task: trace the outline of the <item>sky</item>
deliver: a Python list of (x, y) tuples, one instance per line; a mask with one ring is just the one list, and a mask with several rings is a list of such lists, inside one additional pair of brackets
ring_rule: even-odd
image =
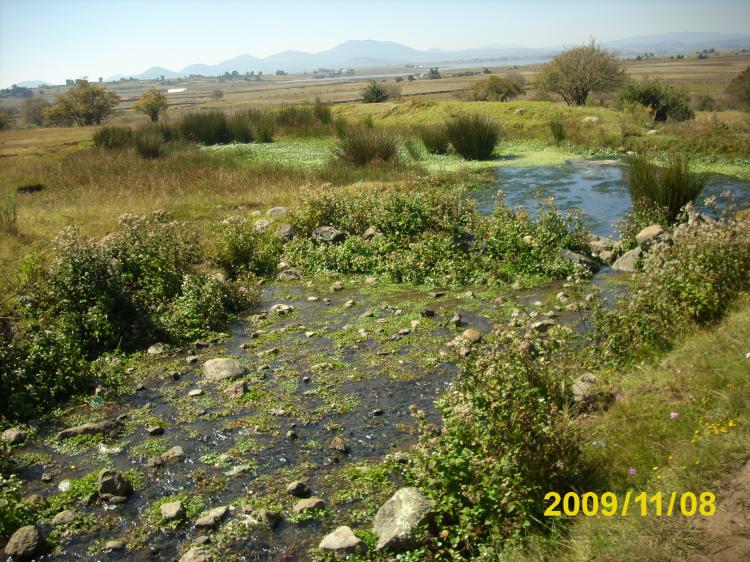
[(399, 42), (418, 49), (454, 49), (504, 45), (539, 47), (580, 44), (590, 38), (605, 41), (675, 31), (703, 31), (750, 34), (750, 0), (391, 0), (270, 0), (266, 1), (214, 0), (0, 0), (0, 87), (29, 79), (61, 84), (67, 78), (139, 74), (153, 65), (178, 70), (192, 63), (214, 64), (245, 53), (261, 57), (287, 50), (322, 51), (350, 39), (373, 39)]

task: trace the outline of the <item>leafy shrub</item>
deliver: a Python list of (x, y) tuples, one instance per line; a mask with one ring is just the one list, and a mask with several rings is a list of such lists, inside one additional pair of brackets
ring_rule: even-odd
[(630, 157), (628, 163), (627, 183), (634, 206), (653, 207), (664, 210), (668, 221), (674, 221), (680, 211), (686, 204), (695, 200), (700, 194), (708, 179), (706, 175), (695, 171), (689, 159), (681, 155), (673, 155), (668, 157), (663, 167), (658, 166), (652, 159), (642, 155)]
[(361, 96), (362, 103), (379, 103), (385, 101), (389, 98), (389, 93), (387, 89), (379, 84), (374, 80), (370, 80), (367, 85), (362, 91)]
[(709, 95), (704, 94), (699, 96), (696, 100), (695, 105), (696, 110), (701, 111), (714, 111), (717, 109), (717, 105), (715, 99)]
[(445, 126), (446, 134), (455, 151), (466, 160), (487, 160), (491, 158), (495, 147), (499, 140), (499, 131), (497, 125), (487, 117), (477, 114), (458, 114), (450, 119)]
[(220, 227), (220, 232), (215, 255), (215, 261), (229, 276), (235, 277), (244, 273), (249, 273), (260, 276), (268, 276), (275, 273), (279, 257), (281, 253), (281, 242), (275, 237), (257, 230), (253, 222), (243, 217), (232, 217), (224, 222)]
[(0, 536), (5, 537), (9, 537), (20, 527), (35, 523), (35, 518), (33, 510), (29, 504), (22, 500), (23, 488), (23, 483), (17, 476), (13, 475), (6, 477), (0, 472)]
[(227, 123), (228, 137), (232, 139), (233, 142), (242, 143), (252, 143), (255, 139), (255, 127), (250, 115), (248, 112), (238, 112), (227, 118)]
[(166, 146), (162, 130), (156, 127), (150, 126), (145, 126), (138, 129), (134, 136), (134, 142), (136, 150), (141, 157), (148, 159), (153, 159), (160, 158), (164, 153)]
[(558, 145), (566, 139), (566, 135), (565, 126), (561, 119), (555, 119), (549, 123), (550, 130), (555, 141)]
[(504, 102), (516, 97), (521, 93), (521, 89), (515, 81), (509, 78), (495, 76), (491, 76), (485, 80), (478, 81), (472, 88), (471, 93), (471, 98), (475, 101), (495, 101)]
[(732, 81), (726, 88), (726, 93), (733, 98), (743, 104), (750, 104), (750, 65), (736, 77)]
[(4, 130), (10, 128), (13, 122), (13, 117), (9, 111), (4, 108), (0, 108), (0, 130)]
[(371, 163), (386, 162), (392, 162), (397, 156), (399, 145), (399, 139), (392, 133), (383, 129), (378, 129), (361, 126), (349, 127), (344, 135), (338, 138), (335, 154), (339, 160), (359, 166), (364, 166)]
[(419, 129), (419, 135), (422, 142), (429, 153), (434, 154), (447, 154), (450, 143), (447, 134), (445, 126), (430, 126), (428, 127), (423, 127)]
[(105, 126), (94, 132), (93, 137), (94, 145), (101, 148), (110, 149), (120, 149), (130, 147), (133, 143), (133, 135), (132, 131), (129, 127), (113, 126)]
[(186, 114), (182, 119), (179, 125), (181, 136), (186, 140), (206, 145), (225, 144), (230, 142), (226, 116), (222, 111), (207, 111)]
[(631, 82), (621, 89), (619, 98), (621, 103), (638, 103), (651, 109), (654, 121), (663, 122), (668, 118), (675, 121), (683, 121), (695, 118), (694, 114), (689, 105), (689, 97), (685, 93), (678, 90), (673, 86), (659, 81), (644, 81), (640, 82)]

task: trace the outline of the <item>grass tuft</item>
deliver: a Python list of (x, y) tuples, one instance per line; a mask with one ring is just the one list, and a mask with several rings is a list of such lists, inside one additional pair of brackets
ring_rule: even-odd
[(467, 160), (487, 160), (491, 159), (493, 151), (499, 140), (499, 130), (496, 124), (487, 117), (479, 114), (458, 114), (450, 119), (445, 128), (447, 136), (456, 152)]

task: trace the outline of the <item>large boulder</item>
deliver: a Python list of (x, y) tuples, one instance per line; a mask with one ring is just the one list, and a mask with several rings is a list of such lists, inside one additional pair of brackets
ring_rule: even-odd
[(638, 272), (638, 262), (642, 252), (640, 248), (636, 248), (625, 253), (612, 264), (612, 268), (614, 271), (627, 272)]
[(107, 420), (101, 422), (91, 423), (87, 423), (60, 431), (57, 435), (57, 439), (61, 440), (84, 435), (96, 435), (100, 434), (115, 435), (121, 432), (124, 428), (123, 422), (116, 420)]
[(7, 543), (4, 551), (6, 555), (15, 559), (24, 560), (31, 560), (41, 551), (43, 544), (42, 539), (36, 527), (32, 525), (28, 525), (20, 528), (13, 533)]
[(231, 378), (235, 378), (246, 374), (246, 369), (236, 359), (230, 358), (218, 358), (207, 361), (204, 365), (203, 374), (205, 379), (211, 381), (219, 381)]
[(664, 230), (660, 224), (654, 224), (644, 228), (637, 234), (635, 238), (638, 245), (640, 247), (645, 251), (664, 234)]
[(290, 210), (286, 207), (279, 206), (270, 208), (267, 212), (267, 216), (272, 218), (276, 218), (287, 214)]
[(322, 550), (332, 552), (336, 558), (342, 558), (349, 554), (362, 553), (368, 549), (362, 540), (355, 536), (351, 528), (347, 526), (341, 526), (331, 533), (325, 536), (319, 544), (318, 548)]
[(433, 501), (426, 498), (415, 487), (406, 487), (400, 489), (380, 507), (373, 522), (373, 532), (378, 536), (377, 549), (395, 552), (407, 550), (416, 546), (416, 538), (415, 533), (418, 527), (428, 522), (433, 517), (435, 505)]
[(567, 249), (562, 249), (559, 254), (561, 259), (582, 265), (589, 269), (592, 273), (596, 273), (599, 269), (598, 264), (594, 260), (589, 257), (579, 253), (577, 253)]
[(2, 441), (10, 445), (17, 445), (22, 443), (26, 441), (27, 437), (26, 432), (21, 429), (22, 428), (14, 427), (5, 430), (2, 434)]
[(211, 562), (213, 559), (209, 550), (205, 547), (193, 547), (182, 555), (178, 562)]
[(346, 238), (345, 233), (331, 226), (322, 226), (314, 230), (312, 234), (312, 241), (319, 244), (329, 244), (341, 242)]
[(277, 238), (283, 242), (288, 242), (294, 239), (299, 233), (297, 229), (292, 225), (288, 223), (283, 223), (276, 229), (275, 234)]
[(107, 500), (116, 497), (128, 497), (133, 490), (130, 484), (121, 473), (115, 470), (104, 469), (99, 472), (97, 479), (97, 490), (100, 498)]

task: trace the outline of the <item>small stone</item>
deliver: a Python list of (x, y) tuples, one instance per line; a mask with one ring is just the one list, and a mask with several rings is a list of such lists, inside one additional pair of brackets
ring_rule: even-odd
[(171, 521), (181, 519), (185, 516), (185, 509), (182, 502), (179, 500), (171, 502), (164, 503), (160, 507), (160, 511), (162, 518), (166, 521)]
[(109, 420), (107, 421), (92, 423), (88, 423), (66, 429), (59, 432), (56, 439), (61, 440), (82, 435), (92, 435), (105, 434), (114, 435), (119, 433), (124, 429), (124, 425), (119, 420)]
[(308, 338), (314, 337), (316, 334), (317, 336), (316, 332), (312, 331), (307, 331), (306, 333), (305, 331), (305, 336)]
[(161, 459), (166, 462), (175, 462), (182, 461), (185, 455), (183, 450), (181, 446), (174, 446), (165, 452), (161, 455)]
[(159, 436), (164, 434), (164, 428), (160, 426), (154, 425), (150, 426), (147, 426), (146, 431), (149, 435), (154, 436)]
[(99, 472), (97, 479), (97, 493), (101, 499), (108, 500), (114, 497), (121, 497), (126, 498), (132, 492), (132, 488), (130, 484), (121, 473), (115, 470), (104, 469)]
[(213, 559), (210, 550), (204, 547), (200, 546), (198, 547), (194, 547), (189, 550), (183, 554), (179, 560), (179, 562), (212, 562)]
[(224, 389), (224, 393), (230, 398), (239, 398), (243, 396), (248, 390), (247, 383), (244, 381), (238, 381), (231, 384), (226, 388)]
[(384, 410), (379, 408), (372, 411), (372, 415), (376, 417), (382, 416), (384, 414)]
[(186, 362), (189, 364), (194, 364), (198, 362), (199, 360), (200, 359), (196, 356), (194, 355), (190, 355), (186, 357)]
[(277, 281), (291, 281), (300, 280), (302, 277), (302, 273), (297, 269), (293, 268), (289, 268), (282, 271), (277, 275)]
[(557, 324), (552, 320), (541, 320), (531, 324), (531, 328), (535, 331), (539, 333), (546, 333), (550, 328)]
[(241, 474), (253, 471), (254, 466), (249, 464), (242, 464), (233, 467), (224, 473), (227, 477), (235, 477)]
[(467, 340), (472, 344), (477, 343), (481, 341), (482, 337), (481, 333), (477, 329), (473, 328), (467, 328), (462, 334), (463, 338)]
[(205, 535), (200, 535), (194, 539), (194, 542), (200, 545), (210, 544), (211, 540), (209, 536)]
[(293, 512), (296, 514), (303, 513), (309, 511), (325, 508), (325, 503), (322, 499), (315, 497), (310, 497), (312, 498), (303, 499), (296, 503), (293, 507)]
[(454, 326), (456, 327), (460, 327), (462, 323), (462, 317), (460, 313), (455, 313), (451, 318), (449, 322)]
[(18, 529), (12, 534), (5, 547), (4, 551), (7, 556), (14, 557), (23, 560), (32, 559), (40, 552), (42, 545), (42, 538), (34, 525), (28, 525)]
[(293, 441), (297, 440), (299, 436), (298, 435), (295, 431), (294, 431), (291, 430), (286, 433), (286, 437), (291, 441)]
[(226, 515), (228, 511), (228, 506), (219, 506), (201, 514), (201, 517), (194, 523), (198, 527), (202, 527), (215, 528)]
[(398, 331), (398, 335), (405, 336), (410, 334), (411, 333), (411, 329), (409, 328), (403, 328)]
[(74, 512), (70, 510), (64, 510), (56, 514), (53, 518), (51, 522), (53, 526), (64, 526), (69, 525), (74, 522), (76, 516)]
[(119, 540), (109, 540), (105, 545), (104, 549), (107, 551), (120, 551), (125, 549), (126, 545), (125, 541)]
[(254, 223), (253, 227), (256, 231), (261, 232), (265, 232), (271, 224), (269, 220), (263, 219), (259, 219)]
[(347, 453), (350, 451), (350, 447), (348, 443), (340, 436), (335, 436), (329, 444), (329, 448), (335, 451), (342, 453)]
[(295, 497), (302, 498), (306, 498), (311, 495), (311, 491), (309, 487), (306, 483), (300, 480), (295, 481), (287, 485), (286, 490), (287, 493)]
[(346, 235), (341, 231), (331, 226), (322, 226), (314, 230), (312, 234), (312, 241), (318, 244), (331, 244), (341, 242), (346, 238)]
[(308, 296), (307, 299), (308, 302), (315, 302), (319, 300), (319, 297), (315, 296)]
[(270, 208), (267, 212), (267, 216), (272, 218), (276, 218), (287, 214), (290, 210), (286, 207), (279, 206)]
[(53, 475), (49, 472), (44, 472), (41, 476), (40, 480), (43, 482), (51, 482), (53, 479)]
[(444, 296), (445, 296), (445, 292), (441, 290), (437, 290), (428, 291), (427, 295), (433, 298), (440, 298)]
[(347, 300), (344, 304), (344, 308), (350, 308), (354, 306), (355, 302), (356, 301), (351, 300)]
[(374, 226), (369, 226), (362, 235), (363, 240), (371, 240), (383, 234)]
[(347, 526), (341, 526), (331, 533), (325, 536), (317, 547), (322, 550), (332, 552), (336, 558), (344, 557), (350, 554), (359, 554), (363, 553), (368, 549), (362, 540), (355, 536), (351, 528)]
[(361, 314), (361, 317), (366, 318), (370, 318), (375, 316), (375, 313), (371, 310), (367, 310)]
[(197, 389), (193, 389), (188, 392), (188, 395), (191, 397), (195, 397), (200, 396), (203, 394), (203, 390), (198, 388)]
[(166, 347), (165, 344), (161, 343), (157, 343), (150, 346), (147, 351), (148, 355), (158, 355), (162, 354), (166, 351)]
[(302, 380), (303, 383), (310, 383), (311, 381), (311, 377), (309, 376), (304, 376)]
[(21, 429), (22, 428), (15, 427), (4, 430), (2, 434), (2, 441), (10, 445), (18, 445), (26, 441), (27, 437), (26, 432)]
[(71, 490), (72, 488), (72, 481), (68, 479), (63, 479), (58, 485), (58, 491), (63, 492), (67, 492)]

